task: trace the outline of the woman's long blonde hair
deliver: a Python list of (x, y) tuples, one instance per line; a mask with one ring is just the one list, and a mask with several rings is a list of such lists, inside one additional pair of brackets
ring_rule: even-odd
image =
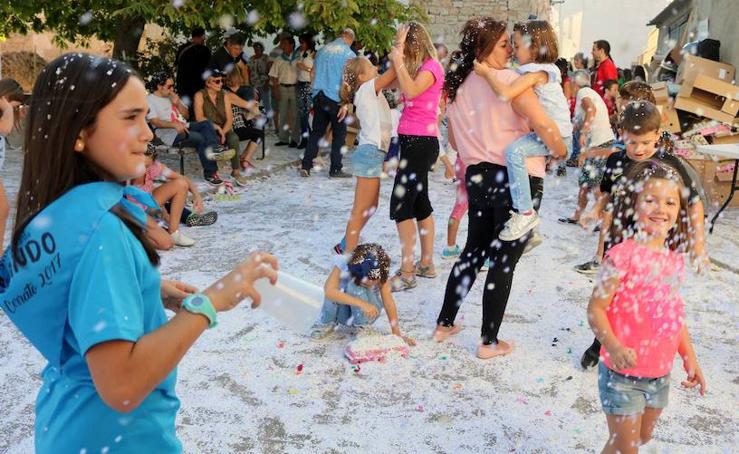
[(371, 63), (366, 57), (360, 56), (347, 60), (344, 67), (342, 84), (340, 92), (340, 96), (343, 103), (348, 104), (353, 103), (354, 97), (360, 85), (359, 76), (364, 72), (367, 65), (371, 65)]
[(416, 22), (411, 22), (408, 24), (409, 28), (404, 48), (404, 63), (411, 77), (415, 78), (419, 69), (427, 59), (432, 58), (438, 61), (438, 55), (436, 49), (428, 32), (424, 26)]

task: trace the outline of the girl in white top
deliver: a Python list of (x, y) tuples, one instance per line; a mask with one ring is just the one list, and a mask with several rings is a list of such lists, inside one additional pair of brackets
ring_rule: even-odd
[(352, 154), (352, 165), (356, 183), (354, 203), (344, 239), (334, 248), (337, 253), (351, 253), (358, 244), (360, 232), (370, 217), (377, 209), (379, 196), (380, 180), (383, 170), (383, 164), (390, 144), (392, 132), (392, 120), (389, 106), (382, 90), (395, 80), (395, 71), (391, 68), (378, 77), (378, 69), (365, 57), (357, 57), (346, 61), (341, 92), (342, 103), (353, 103), (356, 109), (355, 114), (361, 126), (358, 138), (359, 144)]
[(556, 123), (566, 148), (562, 150), (548, 150), (539, 137), (533, 132), (512, 143), (506, 150), (506, 162), (513, 207), (515, 211), (498, 237), (503, 241), (514, 241), (523, 237), (539, 224), (540, 218), (534, 209), (525, 162), (527, 157), (548, 155), (555, 159), (564, 159), (570, 154), (572, 147), (572, 126), (570, 121), (569, 106), (561, 85), (561, 73), (554, 63), (558, 57), (557, 37), (550, 25), (547, 21), (530, 21), (524, 24), (516, 24), (514, 28), (514, 44), (516, 57), (521, 65), (517, 71), (523, 75), (510, 85), (500, 82), (491, 72), (487, 66), (475, 61), (475, 72), (486, 79), (498, 96), (511, 100), (532, 87), (547, 115)]

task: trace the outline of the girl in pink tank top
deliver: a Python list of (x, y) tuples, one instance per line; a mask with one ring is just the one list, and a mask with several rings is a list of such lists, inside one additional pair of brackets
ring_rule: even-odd
[(588, 307), (588, 318), (595, 335), (602, 342), (599, 378), (600, 399), (611, 432), (604, 452), (629, 452), (650, 439), (653, 428), (668, 399), (670, 375), (675, 354), (680, 353), (688, 379), (681, 384), (688, 388), (699, 386), (702, 395), (705, 391), (706, 383), (696, 358), (685, 321), (684, 303), (679, 293), (684, 276), (683, 254), (689, 250), (688, 233), (690, 226), (684, 185), (677, 171), (657, 161), (646, 161), (633, 165), (614, 194), (615, 205), (610, 235), (618, 244), (609, 250)]

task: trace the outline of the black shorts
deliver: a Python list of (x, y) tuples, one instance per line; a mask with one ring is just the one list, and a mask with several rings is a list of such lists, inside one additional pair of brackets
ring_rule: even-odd
[(399, 167), (396, 175), (390, 202), (390, 219), (398, 223), (410, 219), (423, 220), (431, 215), (433, 211), (428, 194), (428, 172), (436, 161), (439, 153), (438, 137), (399, 135), (400, 146)]
[(234, 132), (238, 135), (240, 141), (245, 141), (247, 140), (256, 142), (260, 142), (264, 140), (264, 130), (257, 128), (253, 126), (252, 122), (247, 122), (245, 127), (234, 128)]

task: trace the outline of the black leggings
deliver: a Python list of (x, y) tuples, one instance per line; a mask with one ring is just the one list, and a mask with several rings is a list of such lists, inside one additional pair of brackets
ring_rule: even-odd
[(398, 223), (411, 219), (423, 220), (429, 217), (433, 211), (428, 192), (428, 173), (438, 157), (439, 151), (438, 137), (399, 135), (400, 146), (399, 167), (394, 182), (390, 203), (390, 219)]
[[(506, 167), (495, 164), (482, 163), (468, 167), (465, 180), (469, 199), (467, 242), (464, 249), (451, 271), (447, 283), (443, 306), (437, 320), (437, 325), (452, 326), (462, 303), (472, 286), (486, 258), (491, 261), (483, 292), (483, 315), (481, 332), (483, 344), (495, 344), (511, 290), (514, 270), (531, 233), (519, 240), (511, 242), (503, 242), (497, 239), (506, 221), (510, 218), (511, 200), (507, 180)], [(543, 179), (530, 176), (530, 181), (535, 207), (538, 211), (543, 191)]]

